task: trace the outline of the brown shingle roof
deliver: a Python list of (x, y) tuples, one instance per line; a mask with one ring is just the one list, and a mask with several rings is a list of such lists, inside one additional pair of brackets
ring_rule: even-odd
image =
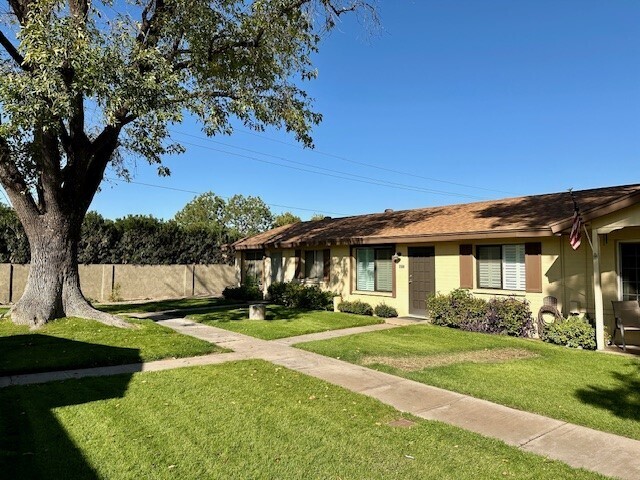
[[(302, 222), (281, 227), (238, 241), (233, 245), (238, 249), (248, 249), (269, 247), (290, 248), (299, 246), (434, 241), (457, 239), (548, 236), (570, 228), (573, 211), (573, 203), (569, 192), (555, 193), (455, 205), (371, 214), (325, 220)], [(640, 202), (640, 184), (574, 191), (582, 216), (585, 221)]]

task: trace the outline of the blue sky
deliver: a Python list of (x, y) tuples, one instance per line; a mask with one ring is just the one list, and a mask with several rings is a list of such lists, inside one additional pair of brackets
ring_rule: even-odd
[(240, 126), (232, 137), (205, 138), (198, 125), (190, 121), (173, 128), (175, 140), (183, 141), (188, 153), (165, 159), (173, 174), (167, 178), (158, 178), (153, 168), (138, 160), (133, 183), (105, 182), (91, 207), (110, 219), (134, 213), (170, 218), (199, 192), (212, 191), (221, 196), (258, 195), (277, 213), (289, 210), (305, 219), (315, 212), (334, 216), (457, 203), (478, 200), (639, 182), (640, 132), (640, 2), (633, 0), (534, 0), (524, 1), (502, 0), (380, 0), (381, 29), (373, 32), (352, 18), (345, 21), (325, 40), (315, 58), (320, 77), (306, 85), (325, 121), (313, 131), (317, 151), (303, 150), (290, 135), (273, 130), (257, 135)]

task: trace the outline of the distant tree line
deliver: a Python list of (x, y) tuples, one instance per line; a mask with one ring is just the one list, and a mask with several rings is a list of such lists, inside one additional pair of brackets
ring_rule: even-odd
[[(78, 262), (84, 264), (204, 264), (233, 263), (234, 253), (228, 246), (238, 239), (264, 231), (276, 226), (298, 222), (300, 218), (288, 212), (275, 216), (259, 197), (236, 195), (225, 201), (210, 192), (199, 196), (190, 202), (170, 220), (162, 220), (149, 215), (130, 215), (114, 220), (107, 219), (96, 212), (89, 212), (84, 219), (78, 249)], [(30, 250), (26, 235), (13, 209), (0, 203), (0, 263), (24, 264), (30, 262)]]

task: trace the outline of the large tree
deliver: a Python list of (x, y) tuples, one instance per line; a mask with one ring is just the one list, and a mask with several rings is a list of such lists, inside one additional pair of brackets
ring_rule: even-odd
[(310, 56), (316, 51), (322, 32), (333, 27), (340, 14), (356, 10), (370, 10), (363, 0), (140, 0), (92, 2), (88, 0), (3, 0), (5, 13), (0, 31), (0, 117), (0, 179), (30, 240), (31, 268), (25, 292), (10, 313), (15, 323), (37, 326), (64, 315), (96, 319), (111, 324), (125, 325), (121, 320), (93, 309), (80, 292), (77, 265), (77, 249), (82, 221), (109, 165), (125, 178), (129, 174), (124, 159), (132, 155), (157, 165), (161, 174), (169, 173), (160, 165), (163, 155), (183, 150), (170, 141), (168, 126), (181, 121), (186, 112), (199, 118), (207, 135), (231, 133), (233, 117), (256, 130), (271, 125), (291, 131), (304, 145), (311, 145), (310, 128), (321, 119), (299, 81), (316, 77)]

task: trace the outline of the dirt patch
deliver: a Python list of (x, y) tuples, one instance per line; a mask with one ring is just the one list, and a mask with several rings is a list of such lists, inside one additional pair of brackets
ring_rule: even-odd
[(402, 418), (401, 418), (390, 422), (388, 422), (388, 425), (393, 427), (408, 428), (412, 427), (412, 426), (416, 425), (416, 423), (410, 420)]
[(385, 356), (367, 356), (362, 359), (363, 365), (384, 364), (405, 371), (418, 371), (427, 368), (432, 368), (467, 362), (474, 363), (497, 363), (532, 358), (539, 356), (538, 355), (526, 349), (512, 348), (500, 348), (466, 352), (460, 352), (453, 354), (440, 354), (428, 356), (395, 357)]

